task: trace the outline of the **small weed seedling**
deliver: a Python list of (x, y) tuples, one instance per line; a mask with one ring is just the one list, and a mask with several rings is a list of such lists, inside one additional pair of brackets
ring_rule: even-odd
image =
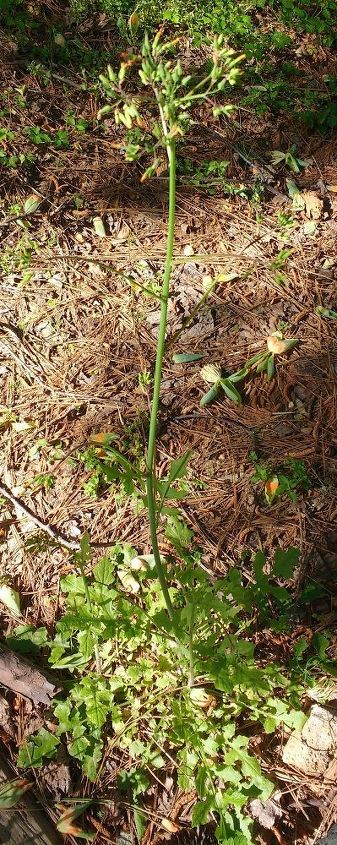
[(333, 320), (337, 320), (337, 311), (332, 309), (321, 306), (318, 306), (315, 310), (315, 311), (318, 316), (327, 318)]
[(275, 371), (275, 358), (288, 352), (296, 345), (298, 339), (284, 339), (282, 331), (277, 331), (267, 338), (267, 348), (246, 361), (243, 367), (236, 372), (225, 377), (222, 374), (221, 368), (217, 365), (205, 365), (200, 372), (201, 378), (212, 385), (208, 392), (202, 396), (200, 403), (203, 407), (213, 401), (223, 391), (229, 399), (237, 404), (242, 403), (242, 398), (235, 385), (240, 382), (246, 379), (247, 376), (253, 374), (266, 373), (269, 380), (273, 378)]
[(254, 485), (258, 485), (262, 482), (264, 486), (264, 495), (268, 505), (272, 504), (275, 499), (285, 495), (292, 501), (297, 501), (298, 493), (307, 491), (310, 487), (310, 480), (305, 469), (303, 461), (294, 459), (290, 459), (281, 464), (273, 467), (268, 464), (260, 463), (256, 453), (252, 451), (250, 458), (254, 464), (254, 471), (251, 480)]
[(301, 169), (304, 169), (312, 164), (312, 159), (303, 159), (297, 156), (296, 151), (296, 145), (292, 145), (288, 151), (284, 152), (277, 150), (273, 151), (270, 155), (272, 163), (276, 165), (279, 164), (283, 164), (289, 168), (293, 173), (297, 174), (301, 172)]

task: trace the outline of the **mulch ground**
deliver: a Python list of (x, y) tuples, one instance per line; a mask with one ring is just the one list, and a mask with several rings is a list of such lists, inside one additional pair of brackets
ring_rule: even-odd
[[(183, 152), (197, 167), (204, 159), (229, 159), (228, 181), (247, 189), (247, 196), (225, 195), (220, 187), (212, 197), (184, 183), (179, 184), (175, 254), (186, 258), (174, 270), (169, 313), (169, 332), (172, 339), (202, 295), (204, 277), (229, 274), (167, 352), (159, 422), (158, 471), (164, 474), (169, 460), (191, 448), (190, 492), (181, 508), (204, 554), (203, 563), (212, 572), (221, 573), (247, 549), (298, 546), (301, 550), (301, 580), (309, 574), (330, 584), (331, 598), (322, 611), (334, 615), (333, 584), (337, 570), (337, 379), (336, 322), (316, 315), (317, 305), (336, 309), (337, 141), (302, 134), (299, 129), (267, 117), (259, 122), (247, 111), (239, 114), (241, 128), (194, 129)], [(138, 168), (122, 162), (112, 124), (80, 135), (70, 128), (70, 149), (56, 151), (47, 145), (30, 171), (1, 170), (2, 282), (0, 334), (2, 398), (1, 445), (1, 479), (42, 521), (69, 538), (77, 538), (88, 528), (93, 543), (130, 542), (141, 554), (150, 552), (147, 520), (111, 489), (101, 489), (95, 499), (87, 493), (91, 472), (85, 469), (80, 454), (88, 448), (90, 435), (109, 431), (117, 433), (131, 455), (145, 445), (149, 404), (148, 390), (140, 385), (138, 373), (153, 371), (159, 303), (138, 290), (135, 284), (158, 284), (165, 252), (167, 193), (166, 174), (140, 187)], [(52, 626), (55, 618), (54, 598), (60, 576), (70, 569), (68, 552), (47, 548), (35, 523), (4, 502), (0, 526), (1, 572), (20, 592), (25, 622)], [(52, 76), (46, 84), (18, 63), (10, 50), (1, 71), (10, 111), (3, 123), (16, 131), (18, 145), (24, 142), (23, 126), (36, 122), (46, 130), (57, 128), (66, 93), (67, 109), (92, 121), (98, 107), (93, 95), (77, 89), (78, 77), (71, 75), (72, 87)], [(235, 406), (224, 398), (203, 410), (198, 403), (205, 389), (198, 364), (172, 364), (172, 352), (204, 352), (203, 363), (217, 363), (227, 372), (238, 370), (282, 323), (288, 336), (299, 339), (296, 348), (277, 362), (275, 378), (269, 383), (263, 375), (246, 380), (243, 406)], [(268, 843), (314, 843), (331, 823), (336, 790), (285, 768), (279, 758), (269, 764), (282, 792), (285, 815), (281, 827), (269, 833)], [(284, 497), (267, 506), (262, 487), (253, 486), (251, 451), (274, 468), (291, 458), (303, 461), (311, 487), (293, 502)], [(287, 139), (300, 145), (301, 157), (312, 157), (312, 164), (295, 180), (300, 189), (319, 199), (319, 212), (307, 209), (293, 214), (294, 222), (284, 236), (279, 213), (292, 210), (285, 183), (287, 171), (270, 167), (266, 150), (287, 146)], [(187, 801), (169, 790), (154, 798), (155, 811), (183, 824)], [(25, 229), (17, 225), (8, 209), (34, 192), (42, 202)], [(15, 744), (31, 727), (31, 721), (21, 708), (15, 740), (7, 741), (8, 753), (14, 756)], [(24, 85), (29, 109), (12, 108), (12, 90)], [(102, 844), (113, 831), (116, 821), (111, 810), (96, 841)], [(102, 216), (108, 237), (100, 239), (93, 231), (93, 216)], [(265, 187), (258, 205), (247, 198), (257, 181)], [(282, 249), (290, 250), (282, 268), (282, 285), (274, 262)], [(53, 487), (38, 487), (34, 478), (51, 474)], [(3, 613), (2, 632), (7, 633), (13, 622)], [(114, 777), (106, 771), (102, 788)], [(53, 794), (52, 777), (44, 785)]]

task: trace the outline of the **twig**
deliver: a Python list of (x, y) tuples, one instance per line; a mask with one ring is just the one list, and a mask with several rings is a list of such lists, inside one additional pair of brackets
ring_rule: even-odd
[[(33, 523), (45, 533), (57, 544), (76, 552), (80, 550), (80, 542), (74, 539), (68, 538), (61, 532), (56, 531), (51, 525), (41, 520), (39, 516), (33, 511), (4, 484), (0, 481), (0, 496), (2, 496), (12, 503), (14, 507), (20, 509), (24, 515), (30, 518)], [(108, 548), (114, 545), (114, 541), (109, 542), (91, 542), (90, 544), (92, 548)]]
[(51, 72), (51, 77), (73, 88), (82, 92), (83, 92), (84, 88), (83, 89), (83, 84), (81, 85), (66, 77), (64, 77), (54, 72)]
[(24, 515), (30, 518), (34, 523), (38, 527), (59, 545), (63, 546), (73, 551), (77, 551), (80, 549), (80, 545), (78, 541), (66, 538), (62, 533), (58, 532), (50, 525), (42, 521), (38, 515), (34, 512), (17, 497), (12, 492), (7, 486), (0, 482), (0, 494), (14, 505), (14, 507), (20, 509)]

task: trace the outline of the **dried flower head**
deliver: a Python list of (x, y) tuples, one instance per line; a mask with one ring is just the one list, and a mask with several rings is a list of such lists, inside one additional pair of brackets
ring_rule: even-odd
[(221, 369), (218, 365), (212, 364), (208, 364), (203, 367), (200, 371), (201, 378), (207, 383), (214, 384), (220, 381), (221, 377)]

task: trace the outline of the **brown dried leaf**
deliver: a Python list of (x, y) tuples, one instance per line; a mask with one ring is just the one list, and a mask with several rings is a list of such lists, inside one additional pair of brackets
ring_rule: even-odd
[(260, 825), (266, 829), (270, 829), (274, 827), (276, 822), (282, 815), (282, 811), (279, 805), (275, 799), (271, 797), (265, 801), (261, 801), (260, 799), (255, 799), (250, 803), (249, 808), (252, 817), (259, 822)]
[(307, 217), (318, 221), (321, 217), (323, 209), (323, 200), (313, 191), (304, 191), (302, 194), (305, 204), (305, 212)]
[(161, 826), (167, 831), (172, 834), (177, 833), (180, 829), (178, 825), (174, 822), (169, 819), (164, 817), (161, 821)]

